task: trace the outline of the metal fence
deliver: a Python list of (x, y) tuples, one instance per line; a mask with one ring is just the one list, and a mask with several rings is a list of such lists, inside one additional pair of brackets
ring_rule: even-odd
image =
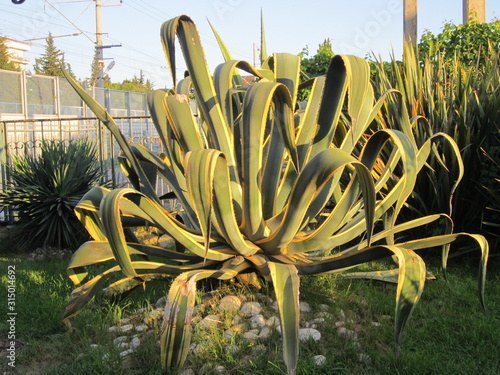
[[(38, 75), (30, 75), (25, 72), (19, 72), (0, 70), (0, 192), (9, 184), (8, 169), (14, 155), (19, 155), (27, 152), (36, 155), (43, 140), (69, 140), (86, 138), (95, 142), (101, 166), (115, 186), (123, 186), (127, 184), (127, 180), (118, 165), (117, 157), (120, 151), (118, 146), (110, 133), (86, 106), (67, 81), (63, 78)], [(145, 94), (91, 87), (86, 89), (115, 119), (122, 133), (130, 143), (140, 143), (157, 153), (163, 152), (162, 146), (155, 128), (149, 116)], [(167, 193), (167, 186), (162, 182), (158, 182), (157, 188), (160, 194)], [(8, 212), (0, 211), (0, 220), (10, 219)]]
[[(65, 78), (37, 75), (30, 75), (25, 72), (20, 72), (0, 70), (0, 120), (72, 117), (88, 117), (93, 116)], [(143, 116), (148, 115), (148, 111), (145, 94), (126, 91), (90, 87), (85, 89), (113, 116), (121, 117), (126, 116)]]
[[(117, 157), (120, 153), (120, 149), (113, 136), (101, 122), (94, 117), (72, 117), (74, 118), (38, 119), (0, 121), (0, 192), (9, 184), (8, 167), (12, 162), (13, 156), (28, 153), (35, 155), (39, 153), (42, 140), (59, 140), (86, 139), (93, 141), (96, 146), (98, 158), (102, 168), (106, 173), (106, 179), (112, 181), (115, 187), (128, 186), (128, 181), (119, 166)], [(114, 118), (129, 143), (139, 143), (145, 146), (157, 154), (164, 151), (153, 123), (149, 116), (128, 116)], [(163, 181), (158, 180), (156, 188), (159, 194), (162, 195), (168, 192), (168, 187)], [(12, 220), (12, 213), (3, 210), (0, 214), (0, 220)]]

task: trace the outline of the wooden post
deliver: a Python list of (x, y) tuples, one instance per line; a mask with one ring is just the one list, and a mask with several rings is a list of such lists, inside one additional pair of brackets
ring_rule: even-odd
[(418, 6), (417, 4), (418, 0), (404, 0), (404, 42), (405, 44), (409, 42), (412, 44), (416, 44), (418, 42), (417, 29), (417, 10)]
[(485, 23), (485, 16), (486, 0), (463, 0), (463, 24), (467, 23), (470, 21), (475, 21), (479, 23)]

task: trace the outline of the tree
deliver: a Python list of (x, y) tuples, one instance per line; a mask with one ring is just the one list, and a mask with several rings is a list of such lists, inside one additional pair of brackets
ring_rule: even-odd
[(489, 46), (497, 53), (500, 51), (500, 20), (495, 20), (489, 23), (469, 22), (458, 26), (452, 23), (445, 23), (441, 33), (435, 35), (428, 31), (422, 35), (419, 45), (420, 57), (422, 62), (426, 55), (434, 55), (439, 51), (448, 60), (458, 58), (460, 62), (468, 66), (475, 65), (479, 66), (483, 65), (484, 61), (489, 58), (490, 51)]
[(321, 75), (326, 74), (330, 61), (335, 54), (332, 50), (331, 41), (328, 37), (322, 44), (320, 44), (316, 54), (309, 58), (309, 52), (307, 47), (298, 55), (302, 57), (301, 65), (301, 69), (304, 74), (308, 77), (315, 77)]
[[(326, 74), (331, 60), (335, 54), (332, 50), (331, 41), (328, 37), (319, 46), (316, 54), (311, 57), (305, 57), (309, 55), (308, 47), (304, 48), (303, 51), (298, 55), (302, 58), (301, 63), (301, 71), (302, 75), (301, 80), (303, 82), (307, 80), (311, 77), (315, 77)], [(299, 93), (298, 101), (304, 101), (308, 98), (310, 90), (306, 89)]]
[(59, 50), (55, 45), (52, 35), (50, 33), (46, 39), (46, 43), (45, 52), (40, 58), (35, 59), (35, 63), (34, 68), (36, 74), (42, 74), (52, 76), (64, 77), (62, 70), (64, 68), (66, 70), (74, 77), (69, 64), (65, 62), (64, 53)]
[(6, 44), (6, 40), (4, 37), (0, 37), (0, 69), (16, 71), (19, 71), (20, 69), (19, 65), (12, 61), (11, 56), (11, 55), (8, 50), (8, 48)]
[(142, 69), (138, 78), (135, 74), (132, 79), (126, 79), (122, 81), (122, 83), (110, 83), (105, 82), (105, 87), (108, 88), (118, 90), (129, 91), (133, 92), (146, 93), (153, 90), (153, 83), (149, 79), (145, 79)]

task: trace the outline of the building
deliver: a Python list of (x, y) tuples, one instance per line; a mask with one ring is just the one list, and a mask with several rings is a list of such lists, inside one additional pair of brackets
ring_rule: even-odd
[(24, 57), (24, 53), (30, 50), (30, 44), (25, 43), (14, 40), (13, 39), (5, 38), (5, 44), (7, 47), (12, 61), (19, 65), (23, 69), (29, 62), (29, 58)]

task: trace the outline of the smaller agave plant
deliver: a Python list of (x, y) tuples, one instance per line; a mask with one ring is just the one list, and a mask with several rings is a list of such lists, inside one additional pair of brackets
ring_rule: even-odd
[[(479, 275), (481, 302), (483, 298), (488, 243), (481, 236), (451, 232), (451, 219), (446, 215), (432, 215), (405, 222), (398, 221), (398, 217), (431, 150), (431, 140), (419, 149), (411, 135), (411, 122), (403, 109), (397, 124), (407, 131), (377, 127), (377, 116), (386, 96), (396, 94), (391, 90), (375, 101), (367, 61), (353, 56), (334, 56), (326, 75), (299, 85), (300, 60), (297, 56), (276, 53), (266, 59), (260, 69), (232, 58), (217, 34), (225, 59), (210, 75), (196, 27), (188, 16), (180, 16), (163, 23), (161, 37), (174, 82), (176, 81), (175, 44), (176, 37), (183, 52), (189, 75), (168, 91), (156, 90), (149, 95), (149, 108), (165, 150), (164, 154), (156, 155), (139, 144), (128, 144), (119, 131), (112, 117), (68, 76), (70, 82), (100, 120), (107, 126), (122, 148), (121, 165), (133, 188), (108, 189), (96, 188), (83, 197), (75, 210), (93, 238), (74, 254), (67, 271), (76, 286), (67, 305), (64, 318), (66, 322), (85, 307), (89, 300), (105, 286), (108, 293), (125, 293), (151, 280), (175, 277), (168, 294), (161, 340), (161, 359), (164, 370), (182, 367), (188, 354), (197, 281), (208, 278), (227, 280), (240, 275), (244, 279), (257, 274), (273, 283), (279, 309), (282, 328), (284, 362), (290, 375), (296, 372), (299, 347), (299, 275), (344, 272), (366, 262), (391, 257), (396, 261), (395, 270), (366, 273), (361, 276), (396, 282), (395, 341), (397, 346), (406, 323), (422, 292), (426, 275), (425, 265), (417, 251), (442, 245), (444, 269), (450, 244), (460, 236), (472, 238), (481, 250), (482, 258)], [(174, 250), (143, 243), (134, 236), (132, 229), (145, 223), (172, 237), (180, 245)], [(430, 238), (402, 239), (402, 233), (444, 218), (450, 224), (445, 234)], [(165, 180), (182, 209), (171, 213), (161, 202), (154, 189), (157, 179)], [(86, 267), (114, 259), (117, 264), (89, 280)], [(297, 94), (305, 87), (311, 87), (308, 103), (297, 103)], [(245, 89), (239, 71), (255, 76), (254, 83)], [(193, 112), (188, 99), (194, 92), (198, 117)], [(110, 277), (122, 274), (121, 280), (110, 283)]]

